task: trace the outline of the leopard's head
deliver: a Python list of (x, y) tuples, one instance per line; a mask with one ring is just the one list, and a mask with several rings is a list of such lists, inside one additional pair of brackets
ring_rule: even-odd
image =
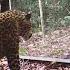
[(30, 12), (26, 13), (23, 13), (24, 20), (23, 18), (21, 22), (20, 20), (19, 27), (19, 35), (23, 37), (25, 41), (29, 39), (32, 35), (32, 25), (30, 20), (31, 16), (31, 13)]

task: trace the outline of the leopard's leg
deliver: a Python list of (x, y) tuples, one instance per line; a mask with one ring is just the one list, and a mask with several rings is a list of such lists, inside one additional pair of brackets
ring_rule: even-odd
[(19, 48), (17, 44), (14, 44), (16, 45), (10, 46), (8, 47), (6, 51), (6, 56), (8, 60), (8, 64), (11, 70), (20, 70), (20, 66), (19, 57)]
[(8, 62), (8, 64), (11, 70), (20, 70), (20, 67), (19, 56), (18, 54), (9, 54), (11, 55), (7, 56)]
[(8, 60), (8, 64), (10, 68), (10, 70), (20, 70), (20, 66), (19, 57), (19, 40), (17, 39), (19, 39), (13, 32), (14, 36), (13, 34), (14, 37), (9, 38), (7, 43), (5, 44), (6, 46), (6, 56)]

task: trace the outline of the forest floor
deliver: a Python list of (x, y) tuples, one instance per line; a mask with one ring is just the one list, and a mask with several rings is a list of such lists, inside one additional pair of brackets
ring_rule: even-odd
[[(20, 59), (20, 68), (21, 66), (20, 70), (70, 70), (70, 64), (62, 63), (58, 63), (54, 62), (56, 63), (51, 62), (39, 61), (32, 60), (34, 61), (30, 60), (24, 60)], [(7, 60), (8, 59), (4, 58), (0, 61), (0, 70), (10, 70), (8, 64)]]
[[(70, 27), (66, 27), (68, 28), (61, 28), (52, 32), (50, 32), (46, 35), (45, 35), (44, 39), (42, 33), (43, 32), (34, 33), (31, 38), (27, 41), (25, 42), (21, 37), (21, 43), (20, 41), (19, 46), (24, 48), (28, 51), (26, 51), (26, 55), (33, 56), (41, 56), (48, 57), (46, 56), (51, 57), (64, 58), (70, 58)], [(23, 53), (22, 54), (23, 56)]]

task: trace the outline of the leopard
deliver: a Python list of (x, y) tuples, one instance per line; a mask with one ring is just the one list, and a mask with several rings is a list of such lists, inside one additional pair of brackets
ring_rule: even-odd
[(32, 24), (30, 18), (31, 20), (31, 13), (29, 12), (24, 12), (17, 10), (10, 10), (6, 11), (2, 13), (0, 13), (0, 59), (2, 59), (5, 55), (7, 57), (8, 63), (10, 70), (20, 70), (20, 66), (19, 55), (19, 48), (20, 36), (24, 38), (25, 41), (29, 40), (32, 35)]

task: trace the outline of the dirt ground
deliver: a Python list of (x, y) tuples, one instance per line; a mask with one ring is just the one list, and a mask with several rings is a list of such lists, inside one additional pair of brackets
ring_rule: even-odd
[(34, 33), (32, 37), (26, 42), (21, 38), (21, 42), (19, 44), (20, 47), (24, 47), (27, 51), (27, 55), (34, 56), (43, 56), (48, 57), (46, 56), (51, 57), (64, 58), (70, 58), (70, 27), (66, 27), (68, 28), (61, 28), (52, 32), (50, 32), (46, 35), (45, 36), (43, 39), (42, 32)]
[[(39, 61), (25, 60), (20, 59), (20, 65), (21, 69), (19, 70), (70, 70), (70, 64), (62, 63), (57, 63), (49, 62)], [(7, 59), (5, 58), (3, 58), (0, 63), (0, 70), (10, 70), (8, 66)]]

